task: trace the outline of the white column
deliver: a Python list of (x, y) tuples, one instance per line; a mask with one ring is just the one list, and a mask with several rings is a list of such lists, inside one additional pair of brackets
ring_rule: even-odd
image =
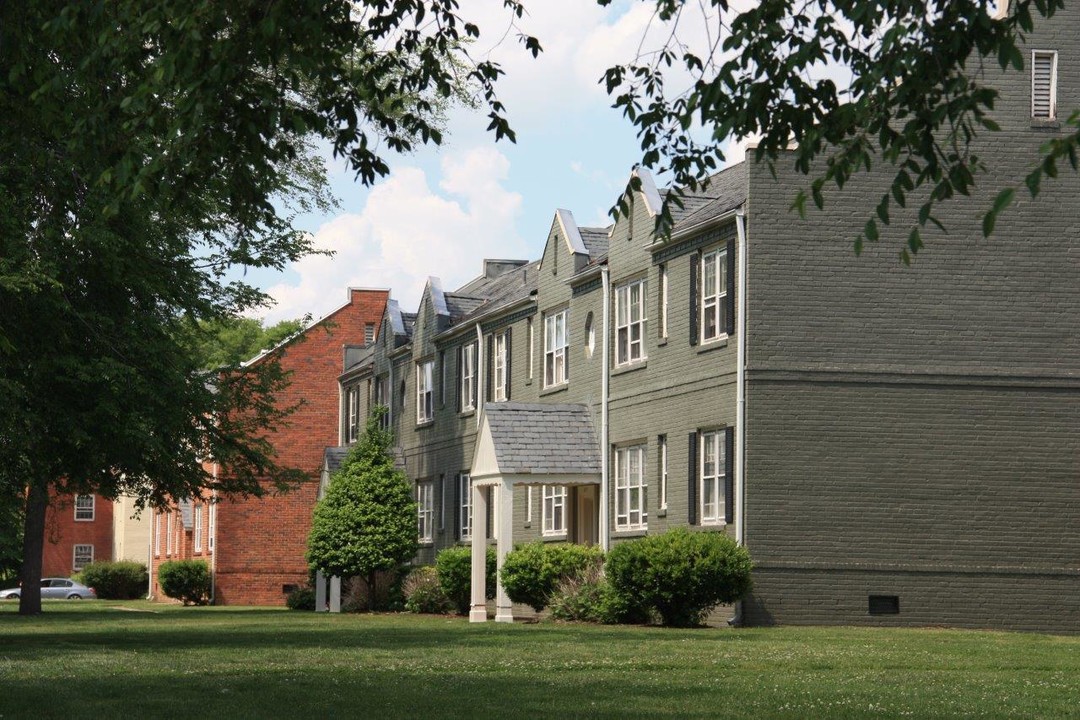
[(469, 618), (470, 622), (487, 622), (486, 587), (486, 562), (487, 488), (474, 484), (472, 488), (471, 558), (471, 606)]
[(326, 612), (327, 608), (327, 595), (326, 578), (319, 570), (316, 573), (315, 601), (315, 612)]
[[(498, 492), (499, 508), (498, 518), (497, 545), (498, 570), (501, 574), (505, 558), (512, 547), (513, 513), (513, 485), (508, 481), (504, 480)], [(512, 604), (500, 581), (497, 588), (496, 599), (496, 622), (513, 622)]]
[(331, 613), (341, 613), (341, 578), (338, 576), (332, 576), (330, 580), (330, 597), (329, 601)]

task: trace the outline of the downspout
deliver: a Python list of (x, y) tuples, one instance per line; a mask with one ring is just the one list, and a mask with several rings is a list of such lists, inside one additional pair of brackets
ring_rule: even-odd
[[(734, 474), (735, 532), (737, 544), (745, 545), (746, 534), (745, 527), (746, 401), (747, 319), (747, 290), (748, 246), (745, 223), (745, 207), (736, 211), (735, 222), (737, 235), (736, 348), (737, 375), (736, 380), (737, 405), (736, 412)], [(735, 615), (729, 623), (740, 626), (743, 619), (743, 600), (736, 602)]]
[(600, 456), (601, 460), (601, 477), (599, 510), (600, 514), (599, 523), (601, 546), (605, 554), (610, 548), (609, 515), (609, 436), (609, 382), (610, 378), (609, 335), (610, 287), (609, 268), (605, 263), (601, 268), (603, 309), (602, 314), (602, 364)]
[(476, 386), (475, 390), (477, 399), (475, 413), (477, 429), (480, 425), (480, 410), (483, 404), (484, 398), (483, 393), (485, 389), (483, 371), (486, 366), (483, 356), (484, 350), (483, 335), (481, 325), (478, 321), (475, 326), (477, 341), (476, 364)]
[(213, 527), (213, 533), (207, 544), (213, 543), (213, 551), (211, 554), (211, 580), (210, 605), (214, 605), (216, 601), (216, 558), (219, 551), (219, 544), (217, 543), (216, 536), (218, 527), (216, 505), (217, 496), (216, 489), (219, 466), (215, 460), (213, 467), (213, 475), (215, 483), (215, 489), (212, 490), (211, 497), (211, 506), (207, 513), (213, 512), (215, 521)]

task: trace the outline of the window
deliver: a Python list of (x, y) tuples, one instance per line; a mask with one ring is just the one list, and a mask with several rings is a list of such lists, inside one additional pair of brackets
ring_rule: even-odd
[(658, 300), (659, 324), (659, 338), (664, 339), (668, 338), (668, 276), (667, 267), (664, 263), (659, 265)]
[(418, 520), (418, 537), (421, 542), (432, 542), (434, 533), (434, 492), (433, 483), (429, 482), (417, 484)]
[(533, 368), (535, 347), (534, 342), (534, 335), (533, 320), (530, 316), (526, 321), (527, 326), (528, 354), (526, 364), (526, 375), (528, 380), (531, 381), (533, 377)]
[(459, 388), (461, 401), (460, 406), (461, 411), (473, 410), (475, 406), (476, 360), (476, 343), (471, 343), (461, 347), (461, 354)]
[(193, 548), (194, 552), (202, 552), (203, 548), (203, 505), (197, 503), (194, 508), (194, 527)]
[(459, 496), (460, 500), (459, 515), (459, 538), (462, 540), (470, 540), (472, 535), (472, 525), (473, 521), (472, 508), (472, 487), (471, 478), (468, 473), (460, 473), (458, 476)]
[(702, 520), (703, 524), (719, 524), (725, 521), (725, 500), (724, 496), (725, 480), (724, 474), (726, 466), (724, 432), (720, 431), (702, 432), (701, 453), (701, 494)]
[(702, 260), (701, 281), (701, 337), (703, 343), (717, 340), (726, 334), (727, 322), (727, 248), (705, 253)]
[(567, 349), (568, 345), (567, 330), (568, 311), (564, 310), (545, 317), (545, 330), (544, 334), (545, 350), (545, 387), (550, 387), (566, 383), (568, 379), (567, 364)]
[[(389, 408), (390, 401), (389, 394), (389, 376), (384, 376), (376, 379), (375, 384), (375, 404), (378, 406)], [(388, 430), (390, 426), (390, 416), (389, 412), (383, 412), (379, 419), (379, 424), (382, 430)]]
[(73, 552), (73, 571), (77, 572), (81, 571), (94, 560), (94, 546), (89, 544), (75, 544)]
[(495, 334), (493, 342), (493, 356), (492, 360), (493, 370), (493, 400), (497, 402), (508, 400), (508, 339), (507, 332)]
[(566, 490), (565, 486), (543, 485), (542, 517), (542, 531), (544, 535), (556, 535), (565, 534), (566, 530), (565, 506), (566, 500)]
[(1036, 119), (1044, 119), (1049, 120), (1056, 118), (1056, 91), (1057, 53), (1053, 51), (1037, 51), (1032, 51), (1032, 117)]
[(527, 489), (527, 503), (526, 522), (531, 523), (533, 519), (533, 487), (529, 486)]
[(658, 435), (659, 459), (660, 499), (660, 509), (667, 510), (668, 470), (668, 448), (666, 435)]
[(440, 506), (438, 529), (441, 533), (445, 530), (446, 522), (446, 509), (447, 505), (446, 498), (446, 479), (445, 474), (439, 474), (439, 484)]
[(439, 374), (440, 383), (439, 392), (439, 399), (440, 407), (445, 407), (446, 377), (446, 373), (445, 350), (440, 350), (438, 354)]
[(80, 494), (75, 496), (75, 511), (74, 519), (77, 521), (93, 521), (95, 516), (95, 496), (91, 494)]
[(173, 513), (170, 509), (166, 514), (166, 555), (168, 556), (172, 554), (173, 550)]
[(595, 348), (595, 332), (593, 314), (591, 311), (587, 313), (585, 323), (585, 354), (586, 358), (590, 358), (593, 356)]
[(346, 438), (346, 443), (353, 443), (358, 439), (360, 423), (360, 407), (359, 386), (352, 386), (346, 390), (347, 431)]
[(645, 329), (645, 280), (640, 280), (616, 288), (615, 316), (616, 334), (616, 365), (625, 365), (645, 359), (643, 340)]
[(154, 556), (161, 556), (161, 513), (155, 513), (154, 518), (154, 525), (153, 529), (154, 541)]
[(621, 531), (645, 529), (647, 525), (645, 498), (644, 466), (645, 454), (643, 445), (616, 449), (615, 456), (616, 531)]
[(208, 548), (210, 551), (214, 551), (215, 541), (216, 509), (216, 503), (210, 502), (208, 510)]
[(434, 398), (433, 385), (434, 363), (431, 359), (418, 364), (416, 368), (417, 402), (417, 423), (426, 423), (434, 420)]
[(374, 342), (375, 338), (375, 323), (366, 323), (364, 329), (364, 345), (370, 345)]

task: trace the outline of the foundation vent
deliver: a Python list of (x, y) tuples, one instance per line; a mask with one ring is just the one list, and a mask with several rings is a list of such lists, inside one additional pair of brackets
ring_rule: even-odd
[(868, 595), (868, 613), (871, 615), (882, 615), (899, 614), (900, 610), (899, 605), (899, 597), (896, 595)]

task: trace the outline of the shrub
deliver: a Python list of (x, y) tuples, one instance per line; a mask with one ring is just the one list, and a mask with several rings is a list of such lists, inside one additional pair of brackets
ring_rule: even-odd
[(598, 559), (577, 575), (559, 580), (549, 600), (548, 608), (553, 619), (608, 624), (649, 622), (649, 614), (645, 609), (635, 605), (624, 596), (615, 591), (604, 575), (602, 564)]
[[(469, 612), (471, 605), (471, 546), (456, 546), (442, 550), (437, 554), (435, 568), (443, 591), (458, 613), (463, 615)], [(497, 582), (497, 555), (494, 547), (488, 547), (486, 553), (486, 581), (485, 596), (490, 599), (495, 597)]]
[(299, 587), (290, 592), (286, 599), (286, 605), (289, 609), (294, 610), (314, 611), (316, 608), (316, 598), (314, 588), (308, 587)]
[(600, 548), (571, 544), (548, 544), (536, 542), (519, 546), (509, 553), (505, 559), (500, 579), (511, 601), (528, 604), (539, 613), (546, 606), (560, 580), (574, 577), (603, 556)]
[(752, 565), (748, 551), (723, 533), (705, 532), (689, 532), (683, 528), (619, 544), (609, 552), (606, 568), (607, 578), (616, 592), (634, 604), (653, 609), (658, 613), (665, 626), (699, 626), (708, 610), (718, 604), (732, 602), (744, 596), (750, 590)]
[(402, 583), (409, 570), (406, 565), (389, 570), (377, 571), (374, 578), (374, 593), (369, 585), (369, 577), (359, 576), (343, 579), (342, 588), (342, 611), (352, 613), (378, 611), (401, 612), (404, 608), (404, 599), (402, 595)]
[(88, 564), (80, 574), (80, 582), (95, 589), (97, 596), (102, 599), (123, 600), (143, 598), (147, 593), (149, 578), (147, 567), (142, 563), (128, 561), (96, 562)]
[(165, 562), (159, 568), (159, 583), (163, 593), (169, 597), (181, 600), (184, 605), (194, 604), (201, 605), (208, 603), (210, 588), (210, 575), (208, 566), (203, 560), (182, 560)]
[(402, 588), (405, 599), (405, 609), (410, 612), (418, 613), (445, 614), (451, 610), (453, 606), (441, 587), (435, 567), (423, 566), (414, 569), (407, 575), (403, 583)]

